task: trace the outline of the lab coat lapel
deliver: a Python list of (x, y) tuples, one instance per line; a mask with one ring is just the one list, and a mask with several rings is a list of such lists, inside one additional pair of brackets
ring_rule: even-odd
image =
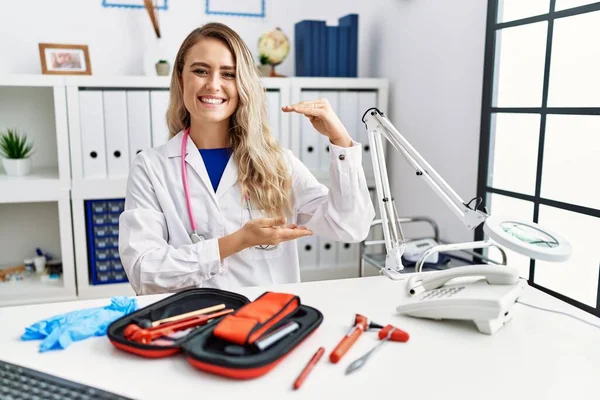
[(238, 178), (238, 174), (237, 165), (235, 162), (233, 155), (231, 155), (229, 159), (220, 181), (216, 192), (216, 196), (219, 200), (227, 191), (229, 189), (237, 183)]
[[(214, 191), (203, 160), (194, 142), (189, 138), (187, 140), (185, 161), (190, 168), (187, 169), (188, 183), (192, 192), (195, 184), (198, 180), (196, 176), (199, 176), (202, 183), (209, 194), (211, 199), (216, 203), (216, 199), (214, 195)], [(178, 168), (180, 168), (181, 146), (183, 138), (183, 131), (181, 131), (167, 143), (167, 153), (169, 158), (178, 158)]]
[[(196, 173), (200, 178), (202, 182), (207, 190), (212, 196), (211, 196), (214, 200), (214, 191), (206, 167), (198, 149), (192, 140), (188, 137), (187, 148), (187, 154), (185, 159), (187, 163)], [(193, 179), (188, 172), (189, 181), (193, 181)]]

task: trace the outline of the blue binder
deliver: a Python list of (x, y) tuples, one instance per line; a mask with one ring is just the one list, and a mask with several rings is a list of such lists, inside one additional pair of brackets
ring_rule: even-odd
[(338, 52), (338, 27), (327, 26), (327, 70), (326, 77), (338, 77), (338, 61), (339, 57)]
[(353, 77), (357, 77), (357, 69), (358, 47), (358, 14), (349, 14), (339, 19), (339, 27), (349, 27), (348, 38), (348, 55), (347, 68), (348, 66), (347, 75), (342, 75), (342, 76)]
[(325, 21), (316, 21), (311, 21), (311, 30), (313, 41), (311, 49), (312, 53), (311, 74), (308, 76), (318, 77), (322, 77), (326, 76), (327, 54), (327, 27)]
[(338, 44), (338, 70), (336, 76), (341, 77), (349, 77), (349, 52), (350, 42), (349, 40), (350, 28), (346, 26), (339, 26), (338, 29), (338, 37), (339, 35)]
[(295, 60), (296, 76), (317, 77), (357, 77), (358, 39), (358, 14), (349, 14), (339, 19), (339, 27), (327, 26), (325, 21), (315, 20), (304, 20), (295, 24)]
[(314, 23), (317, 21), (305, 20), (295, 24), (295, 40), (296, 76), (303, 76), (305, 77), (316, 76), (314, 64), (318, 56), (315, 45), (316, 41), (316, 37)]

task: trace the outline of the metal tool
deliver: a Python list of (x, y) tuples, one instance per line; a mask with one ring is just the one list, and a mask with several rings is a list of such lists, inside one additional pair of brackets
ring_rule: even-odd
[(388, 325), (379, 331), (378, 335), (380, 342), (376, 345), (369, 351), (361, 357), (350, 364), (346, 369), (345, 374), (347, 375), (355, 371), (363, 366), (371, 355), (385, 342), (389, 340), (393, 341), (404, 342), (409, 341), (409, 334), (400, 329), (388, 324)]
[(300, 328), (300, 325), (294, 321), (290, 321), (284, 325), (264, 337), (257, 340), (254, 344), (258, 350), (263, 351), (272, 345), (276, 343), (288, 335)]
[(377, 349), (390, 338), (395, 328), (390, 330), (385, 338), (383, 339), (369, 351), (361, 357), (351, 363), (346, 369), (345, 374), (347, 375), (359, 369), (366, 363), (368, 359), (375, 351)]

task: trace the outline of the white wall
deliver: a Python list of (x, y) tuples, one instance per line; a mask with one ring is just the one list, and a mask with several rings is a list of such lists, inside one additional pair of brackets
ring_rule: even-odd
[[(307, 0), (303, 1), (277, 0), (266, 0), (266, 18), (255, 18), (209, 15), (205, 13), (205, 0), (168, 0), (168, 11), (158, 11), (162, 38), (156, 38), (149, 17), (144, 9), (103, 8), (101, 0), (30, 0), (26, 1), (3, 1), (0, 19), (0, 73), (41, 73), (38, 48), (39, 42), (85, 44), (89, 46), (93, 75), (140, 75), (145, 73), (144, 62), (145, 54), (151, 57), (145, 64), (152, 67), (159, 57), (173, 59), (182, 41), (191, 30), (207, 22), (216, 21), (226, 23), (239, 32), (256, 57), (258, 39), (261, 34), (280, 26), (293, 45), (294, 23), (304, 19), (324, 20), (336, 25), (338, 18), (350, 13), (359, 13), (360, 41), (362, 45), (372, 40), (368, 35), (368, 27), (374, 23), (372, 7), (366, 2), (341, 0)], [(280, 74), (294, 75), (294, 57), (292, 48), (290, 55), (277, 69)], [(368, 60), (362, 58), (359, 67), (359, 75), (371, 77)]]
[[(465, 201), (472, 198), (476, 192), (486, 10), (486, 0), (378, 0), (374, 1), (322, 0), (266, 0), (266, 19), (205, 15), (205, 0), (169, 0), (169, 10), (159, 12), (162, 38), (157, 40), (145, 10), (103, 8), (100, 0), (7, 1), (0, 14), (0, 73), (40, 73), (38, 42), (89, 44), (93, 75), (139, 75), (151, 68), (158, 57), (173, 59), (182, 40), (192, 29), (209, 21), (220, 21), (228, 24), (239, 32), (255, 54), (259, 35), (277, 26), (287, 34), (293, 44), (294, 23), (304, 19), (321, 19), (335, 25), (339, 17), (349, 13), (359, 13), (359, 77), (387, 77), (391, 82), (390, 109), (385, 111), (395, 125)], [(431, 215), (440, 223), (443, 237), (454, 241), (471, 239), (472, 235), (422, 181), (418, 180), (403, 159), (396, 152), (390, 152), (390, 169), (398, 210), (401, 215)], [(294, 75), (294, 57), (292, 48), (290, 56), (278, 69), (281, 74)]]
[[(387, 113), (394, 125), (432, 166), (466, 202), (476, 195), (482, 92), (487, 0), (440, 1), (436, 0), (386, 0), (372, 19), (378, 23), (362, 28), (370, 30), (367, 34), (379, 39), (368, 48), (361, 48), (370, 58), (372, 64), (366, 67), (376, 75), (391, 78), (390, 102), (392, 106)], [(433, 192), (425, 182), (416, 176), (407, 162), (394, 151), (388, 157), (394, 179), (390, 179), (398, 210), (400, 215), (429, 215), (440, 224), (442, 238), (454, 241), (472, 240), (473, 232), (466, 230), (460, 221)]]

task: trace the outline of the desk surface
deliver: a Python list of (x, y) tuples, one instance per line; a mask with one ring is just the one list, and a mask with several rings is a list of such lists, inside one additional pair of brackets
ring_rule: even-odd
[[(300, 296), (302, 303), (318, 308), (324, 315), (322, 326), (266, 376), (251, 381), (237, 381), (208, 374), (194, 368), (180, 355), (165, 359), (150, 360), (119, 351), (104, 337), (96, 337), (74, 343), (65, 350), (38, 353), (39, 341), (22, 342), (19, 338), (25, 327), (36, 321), (61, 313), (83, 308), (102, 306), (109, 303), (108, 299), (0, 308), (0, 359), (15, 363), (138, 399), (187, 398), (192, 392), (202, 399), (215, 393), (226, 398), (259, 399), (288, 397), (320, 399), (326, 396), (364, 398), (376, 395), (418, 399), (597, 399), (600, 388), (596, 382), (600, 373), (600, 330), (566, 316), (536, 310), (519, 304), (515, 305), (513, 320), (492, 337), (479, 333), (472, 323), (464, 321), (436, 321), (395, 315), (395, 307), (403, 300), (405, 283), (379, 276), (373, 277), (264, 287), (246, 288), (238, 292), (253, 300), (266, 290), (294, 293)], [(352, 322), (355, 313), (361, 313), (381, 324), (391, 323), (411, 333), (408, 343), (384, 343), (362, 369), (349, 376), (343, 375), (346, 366), (377, 343), (375, 332), (365, 333), (338, 364), (329, 363), (328, 356)], [(600, 320), (533, 288), (528, 288), (522, 300), (540, 306), (568, 312), (598, 324)], [(290, 389), (294, 380), (319, 346), (326, 347), (326, 354), (299, 391)], [(138, 297), (140, 307), (151, 304), (165, 295)]]

